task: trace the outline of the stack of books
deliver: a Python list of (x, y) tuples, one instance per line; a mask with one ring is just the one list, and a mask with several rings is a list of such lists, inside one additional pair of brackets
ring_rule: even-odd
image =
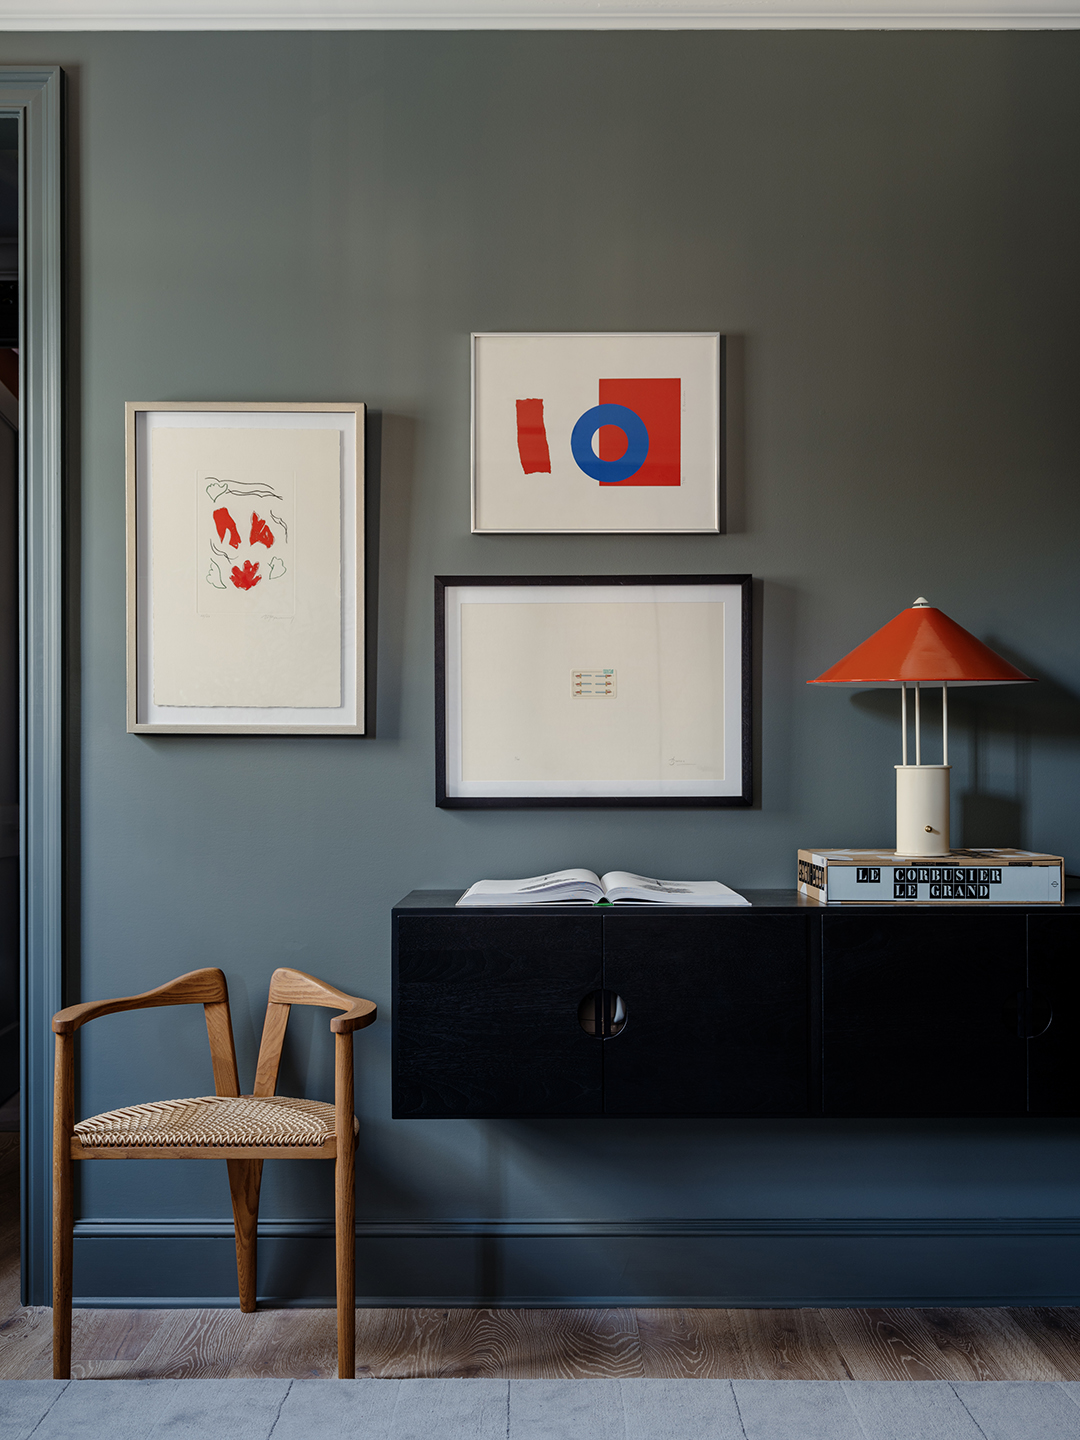
[(1013, 849), (963, 849), (938, 857), (902, 856), (894, 850), (829, 849), (823, 850), (799, 849), (798, 854), (798, 892), (823, 902), (854, 904), (908, 902), (1054, 904), (1064, 903), (1064, 863), (1062, 857)]

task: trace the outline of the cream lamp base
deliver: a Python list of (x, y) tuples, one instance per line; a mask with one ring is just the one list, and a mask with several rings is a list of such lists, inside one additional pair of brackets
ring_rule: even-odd
[(896, 765), (896, 850), (898, 855), (940, 856), (950, 854), (949, 808), (951, 767), (947, 765)]

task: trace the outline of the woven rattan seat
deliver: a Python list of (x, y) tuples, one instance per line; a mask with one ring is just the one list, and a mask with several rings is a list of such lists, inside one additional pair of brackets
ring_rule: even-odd
[(317, 1147), (335, 1135), (334, 1104), (279, 1096), (258, 1097), (250, 1096), (230, 1097), (204, 1096), (140, 1104), (103, 1113), (79, 1122), (73, 1129), (84, 1147), (236, 1147), (240, 1146)]

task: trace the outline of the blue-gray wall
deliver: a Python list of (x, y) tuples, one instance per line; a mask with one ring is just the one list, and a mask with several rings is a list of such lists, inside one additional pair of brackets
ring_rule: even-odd
[[(1078, 1127), (1062, 1123), (392, 1122), (389, 1093), (389, 910), (404, 892), (572, 864), (674, 875), (712, 873), (737, 886), (790, 885), (798, 845), (889, 843), (897, 705), (804, 684), (921, 593), (1044, 681), (1042, 686), (957, 698), (953, 760), (957, 828), (967, 843), (1023, 843), (1080, 860), (1080, 656), (1077, 652), (1080, 431), (1080, 36), (1069, 34), (486, 34), (6, 35), (5, 60), (57, 60), (69, 70), (71, 378), (74, 390), (71, 582), (81, 598), (72, 807), (75, 905), (69, 999), (127, 993), (207, 962), (228, 972), (243, 1072), (250, 1077), (270, 969), (291, 963), (379, 1001), (381, 1023), (358, 1038), (360, 1293), (383, 1298), (1028, 1299), (1080, 1296), (1080, 1236), (977, 1222), (1075, 1215), (1080, 1194)], [(339, 399), (368, 401), (379, 554), (377, 739), (133, 737), (124, 733), (124, 400)], [(433, 808), (432, 576), (437, 573), (680, 572), (751, 572), (760, 579), (760, 800), (751, 812), (451, 813)], [(469, 536), (469, 330), (721, 330), (732, 342), (729, 533), (721, 537)], [(234, 1289), (224, 1166), (135, 1162), (83, 1167), (75, 1291), (84, 1296), (228, 1296)], [(84, 1034), (82, 1112), (161, 1094), (203, 1093), (211, 1084), (199, 1011), (104, 1019)], [(329, 1167), (267, 1166), (261, 1292), (292, 1298), (329, 1293), (328, 1242), (302, 1224), (330, 1216)], [(326, 1017), (297, 1011), (284, 1081), (330, 1091)]]

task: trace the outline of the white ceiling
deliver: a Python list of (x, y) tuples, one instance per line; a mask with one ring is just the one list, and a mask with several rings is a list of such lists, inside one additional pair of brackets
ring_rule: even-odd
[(1067, 29), (1080, 28), (1080, 0), (0, 0), (0, 31), (159, 30), (398, 30), (523, 29), (527, 30), (740, 29)]

